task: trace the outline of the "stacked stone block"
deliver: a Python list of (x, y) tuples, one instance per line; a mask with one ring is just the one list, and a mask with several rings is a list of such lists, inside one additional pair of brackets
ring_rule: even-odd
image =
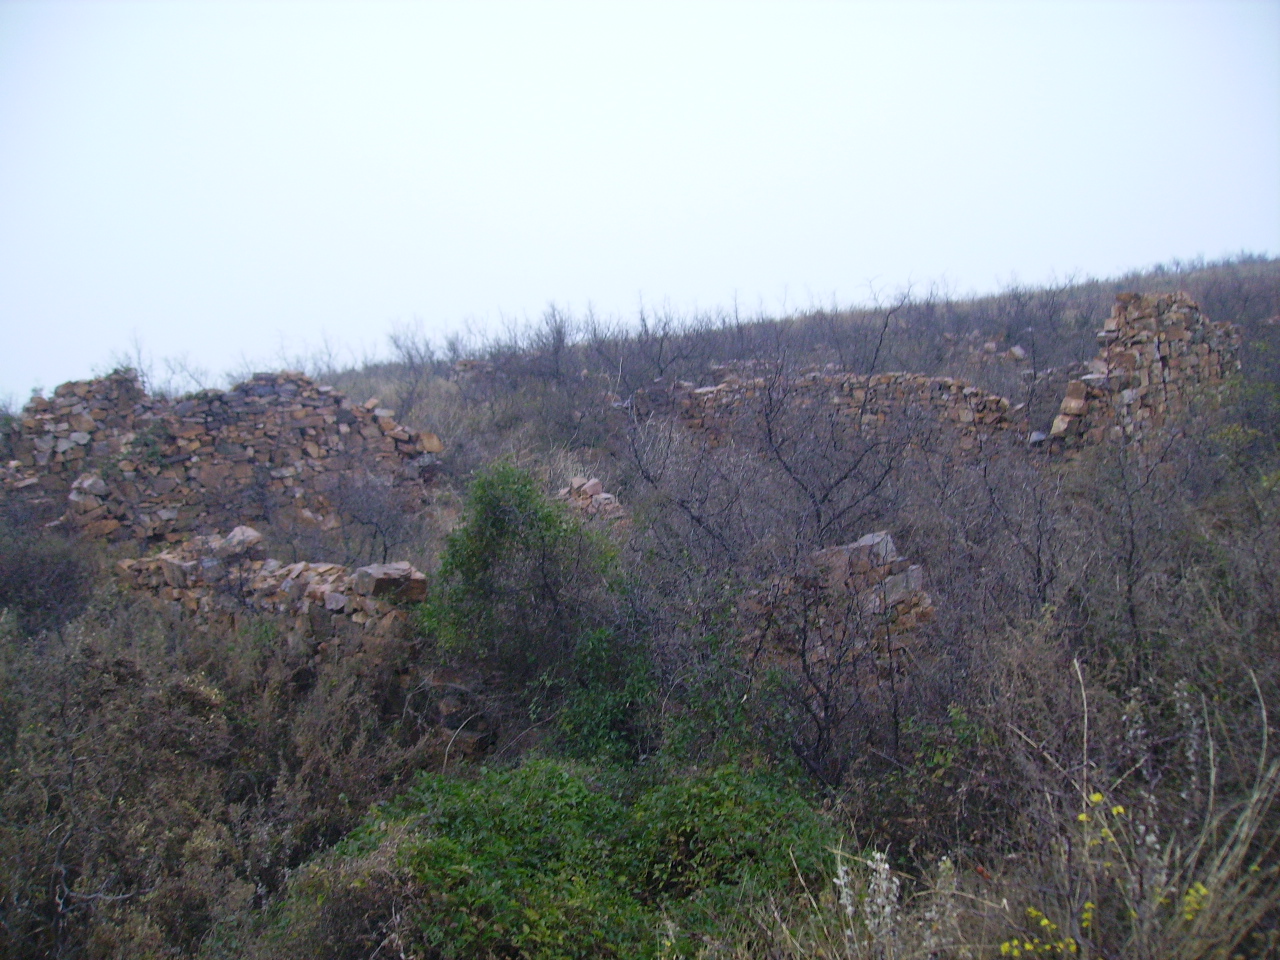
[(615, 496), (605, 491), (602, 482), (597, 478), (574, 476), (570, 481), (568, 486), (559, 490), (556, 495), (556, 499), (562, 501), (576, 513), (584, 518), (596, 517), (607, 520), (613, 520), (625, 517), (627, 513)]
[(756, 658), (794, 672), (807, 665), (872, 654), (876, 659), (909, 645), (914, 631), (934, 618), (933, 602), (924, 588), (924, 568), (900, 556), (889, 532), (881, 531), (864, 536), (856, 542), (816, 551), (811, 558), (816, 574), (779, 577), (745, 597), (742, 610), (746, 646), (754, 649)]
[(673, 384), (664, 398), (659, 391), (648, 391), (637, 405), (642, 412), (673, 413), (686, 428), (702, 435), (712, 447), (721, 445), (732, 435), (735, 422), (769, 391), (785, 391), (786, 402), (809, 407), (820, 403), (834, 407), (842, 418), (865, 435), (874, 437), (895, 429), (909, 415), (951, 427), (961, 450), (978, 450), (985, 439), (1024, 427), (1021, 407), (956, 378), (903, 373), (888, 373), (869, 376), (839, 371), (809, 371), (784, 384), (766, 377), (743, 378), (733, 374), (714, 386), (699, 387), (684, 381)]
[(400, 637), (408, 628), (408, 617), (399, 605), (426, 599), (427, 578), (406, 562), (371, 565), (352, 570), (339, 564), (300, 562), (289, 564), (259, 556), (262, 535), (248, 526), (239, 526), (225, 537), (215, 535), (198, 536), (141, 559), (127, 559), (117, 562), (117, 571), (126, 586), (148, 593), (176, 615), (209, 623), (246, 608), (274, 615), (301, 618), (310, 633), (315, 624), (341, 617), (362, 631), (384, 637)]
[(1098, 337), (1101, 345), (1099, 355), (1088, 364), (1088, 373), (1069, 383), (1049, 437), (1067, 447), (1096, 443), (1106, 439), (1139, 441), (1184, 417), (1195, 400), (1216, 400), (1227, 378), (1239, 370), (1240, 330), (1234, 324), (1209, 321), (1185, 293), (1164, 296), (1121, 294)]
[(1194, 400), (1216, 396), (1226, 379), (1239, 369), (1240, 330), (1234, 324), (1209, 322), (1185, 293), (1161, 296), (1122, 294), (1098, 336), (1102, 349), (1068, 385), (1049, 434), (1031, 433), (1025, 407), (952, 377), (929, 377), (913, 373), (853, 374), (830, 367), (805, 372), (791, 380), (756, 373), (758, 365), (747, 363), (715, 385), (700, 387), (685, 381), (644, 391), (635, 398), (635, 412), (672, 415), (714, 447), (732, 437), (736, 424), (768, 391), (801, 408), (830, 403), (867, 437), (890, 435), (910, 417), (948, 427), (959, 451), (978, 453), (991, 441), (1012, 439), (1037, 445), (1051, 439), (1050, 449), (1099, 443), (1105, 439), (1142, 438), (1185, 415)]

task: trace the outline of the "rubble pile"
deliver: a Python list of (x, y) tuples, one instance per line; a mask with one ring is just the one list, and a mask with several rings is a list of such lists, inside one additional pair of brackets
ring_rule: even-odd
[(497, 727), (485, 711), (480, 679), (457, 669), (439, 666), (418, 677), (411, 671), (412, 621), (404, 605), (426, 600), (428, 585), (425, 575), (406, 562), (375, 564), (352, 569), (336, 563), (310, 562), (285, 563), (262, 556), (263, 534), (243, 524), (226, 535), (198, 535), (145, 558), (119, 560), (115, 566), (122, 584), (146, 595), (172, 618), (187, 621), (198, 629), (222, 632), (236, 627), (240, 617), (251, 612), (270, 614), (286, 622), (285, 650), (300, 664), (290, 680), (296, 684), (315, 677), (310, 665), (340, 660), (360, 664), (362, 669), (392, 669), (409, 695), (418, 697), (417, 710), (438, 727), (439, 746), (448, 757), (478, 757), (493, 744)]
[(615, 519), (625, 516), (625, 511), (614, 495), (604, 491), (603, 483), (598, 479), (576, 476), (571, 479), (568, 486), (559, 490), (555, 498), (566, 503), (570, 508), (585, 517), (599, 517), (603, 519)]
[(402, 484), (428, 479), (443, 448), (438, 437), (403, 427), (375, 398), (361, 405), (297, 372), (259, 374), (227, 391), (208, 390), (175, 400), (147, 396), (133, 373), (126, 371), (89, 381), (62, 384), (52, 398), (34, 397), (12, 424), (7, 443), (14, 457), (0, 473), (0, 482), (8, 493), (30, 500), (69, 498), (65, 522), (85, 538), (150, 543), (181, 541), (202, 530), (214, 530), (266, 515), (267, 510), (291, 510), (304, 520), (334, 527), (339, 521), (324, 495), (325, 479), (354, 466)]
[(984, 366), (1001, 362), (1020, 364), (1026, 361), (1029, 355), (1028, 349), (1018, 344), (1006, 347), (1003, 338), (985, 339), (982, 331), (972, 330), (966, 334), (960, 335), (948, 332), (941, 333), (941, 339), (953, 359), (971, 365)]
[(287, 564), (261, 557), (262, 534), (250, 527), (241, 525), (224, 537), (216, 535), (196, 536), (146, 558), (119, 560), (116, 568), (125, 585), (151, 594), (174, 615), (213, 622), (245, 608), (302, 619), (305, 633), (332, 634), (335, 629), (318, 629), (334, 618), (343, 618), (362, 631), (384, 637), (402, 637), (408, 626), (408, 617), (399, 604), (423, 601), (427, 594), (426, 576), (405, 562), (371, 565), (352, 570), (339, 564), (303, 562)]
[(1121, 294), (1098, 336), (1101, 346), (1099, 355), (1088, 363), (1089, 373), (1069, 383), (1048, 437), (1067, 446), (1097, 443), (1105, 439), (1140, 439), (1186, 413), (1193, 400), (1212, 396), (1239, 367), (1240, 330), (1232, 324), (1211, 322), (1202, 315), (1197, 305), (1184, 293), (1164, 296)]

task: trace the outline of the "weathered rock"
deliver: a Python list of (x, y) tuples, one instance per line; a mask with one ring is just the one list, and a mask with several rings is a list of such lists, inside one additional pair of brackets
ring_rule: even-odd
[(1070, 382), (1050, 435), (1068, 447), (1113, 437), (1141, 443), (1149, 434), (1186, 415), (1193, 401), (1215, 401), (1227, 377), (1239, 369), (1240, 330), (1232, 324), (1209, 322), (1186, 294), (1158, 295), (1121, 294), (1099, 335), (1100, 354), (1088, 363), (1089, 374)]
[(105, 497), (108, 493), (108, 487), (104, 480), (97, 473), (84, 473), (74, 481), (71, 488), (73, 493), (87, 494), (99, 497)]
[(260, 545), (264, 539), (261, 533), (249, 526), (242, 525), (234, 528), (215, 548), (217, 555), (221, 557), (238, 556)]
[(357, 569), (354, 576), (354, 588), (356, 593), (363, 596), (387, 597), (406, 602), (420, 602), (426, 599), (427, 585), (426, 577), (406, 562), (391, 563), (365, 566)]
[[(1211, 397), (1239, 364), (1240, 331), (1233, 324), (1208, 322), (1187, 295), (1145, 296), (1122, 294), (1099, 335), (1101, 353), (1085, 367), (1091, 372), (1070, 381), (1049, 434), (1051, 450), (1102, 441), (1113, 436), (1139, 439), (1171, 418), (1184, 415), (1193, 397)], [(854, 374), (830, 366), (801, 372), (780, 385), (774, 376), (748, 361), (717, 370), (733, 372), (719, 384), (701, 387), (683, 381), (639, 391), (628, 401), (637, 414), (671, 414), (712, 447), (723, 444), (765, 391), (785, 390), (789, 402), (803, 408), (826, 403), (836, 407), (850, 429), (870, 438), (889, 437), (906, 422), (932, 420), (954, 433), (954, 450), (968, 456), (981, 456), (1004, 437), (1023, 438), (1032, 432), (1024, 409), (957, 379), (908, 373)], [(997, 343), (974, 344), (974, 357), (996, 357)], [(1014, 360), (1026, 358), (1022, 347), (1006, 351)]]
[(562, 488), (557, 494), (557, 498), (582, 515), (610, 520), (625, 517), (626, 512), (614, 495), (606, 492), (600, 479), (577, 476), (571, 479), (568, 487)]

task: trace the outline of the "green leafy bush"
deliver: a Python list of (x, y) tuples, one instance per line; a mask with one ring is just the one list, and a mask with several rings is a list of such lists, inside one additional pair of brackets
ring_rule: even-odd
[(649, 738), (645, 715), (654, 689), (644, 651), (638, 645), (621, 643), (610, 630), (600, 629), (582, 635), (572, 650), (564, 678), (549, 678), (544, 685), (549, 698), (557, 708), (557, 724), (564, 752), (579, 759), (623, 763), (635, 760)]
[(644, 869), (643, 884), (652, 897), (685, 897), (716, 888), (750, 886), (775, 890), (795, 879), (798, 868), (807, 881), (818, 881), (830, 868), (830, 852), (838, 836), (795, 790), (769, 775), (728, 765), (699, 777), (681, 779), (657, 787), (640, 797), (632, 813), (640, 829), (635, 844)]
[(611, 607), (606, 580), (613, 556), (601, 538), (583, 529), (564, 509), (541, 494), (530, 474), (502, 463), (480, 474), (471, 485), (463, 523), (447, 540), (435, 593), (422, 608), (421, 622), (444, 652), (490, 658), (517, 675), (536, 675), (566, 664), (582, 634), (607, 624)]
[(419, 833), (401, 847), (403, 862), (429, 898), (417, 920), (425, 940), (448, 956), (480, 956), (509, 949), (534, 957), (634, 956), (641, 953), (648, 933), (645, 912), (630, 888), (627, 866), (610, 841), (622, 832), (625, 810), (607, 795), (592, 792), (582, 778), (561, 765), (542, 761), (505, 773), (491, 773), (475, 785), (434, 775), (422, 777), (401, 808), (416, 817)]
[(554, 717), (566, 751), (577, 758), (624, 762), (637, 758), (646, 737), (644, 712), (652, 690), (646, 647), (629, 636), (616, 611), (620, 606), (614, 551), (602, 535), (586, 529), (560, 505), (543, 496), (530, 474), (509, 465), (498, 465), (480, 474), (471, 486), (463, 524), (449, 536), (431, 598), (420, 608), (420, 625), (435, 639), (441, 654), (486, 658), (528, 685), (525, 692), (535, 713)]
[(505, 956), (545, 960), (596, 957), (654, 957), (665, 920), (678, 921), (676, 930), (666, 927), (667, 949), (692, 950), (691, 930), (713, 930), (749, 894), (784, 893), (797, 883), (796, 867), (813, 880), (823, 875), (839, 835), (797, 792), (768, 774), (727, 767), (650, 789), (630, 803), (607, 790), (584, 769), (543, 759), (508, 771), (486, 771), (475, 782), (425, 773), (403, 797), (374, 811), (364, 825), (299, 878), (274, 933), (276, 955), (303, 955), (309, 947), (295, 941), (305, 931), (318, 929), (320, 914), (340, 909), (345, 917), (371, 882), (387, 888), (388, 865), (394, 863), (395, 893), (380, 900), (401, 904), (399, 918), (363, 914), (347, 923), (352, 931), (372, 930), (452, 960)]

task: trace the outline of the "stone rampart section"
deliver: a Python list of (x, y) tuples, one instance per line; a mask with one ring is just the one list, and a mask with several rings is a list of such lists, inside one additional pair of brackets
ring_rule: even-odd
[(217, 535), (197, 536), (145, 558), (118, 560), (117, 572), (126, 585), (149, 594), (179, 618), (193, 618), (206, 623), (215, 622), (244, 609), (303, 619), (303, 633), (322, 635), (371, 633), (381, 637), (398, 638), (408, 631), (408, 617), (399, 605), (424, 600), (428, 591), (426, 577), (406, 562), (371, 565), (353, 570), (339, 564), (302, 562), (283, 564), (277, 559), (263, 559), (257, 550), (263, 538), (255, 529), (241, 525), (225, 537)]
[(1240, 330), (1232, 324), (1209, 322), (1185, 293), (1164, 296), (1121, 294), (1099, 337), (1101, 352), (1070, 380), (1049, 435), (1032, 432), (1024, 406), (955, 378), (903, 373), (861, 375), (830, 368), (808, 371), (790, 379), (771, 373), (757, 376), (749, 363), (711, 387), (682, 382), (645, 391), (633, 398), (635, 413), (671, 415), (715, 446), (732, 437), (736, 421), (772, 402), (799, 406), (832, 405), (853, 426), (869, 437), (890, 435), (909, 421), (932, 423), (949, 428), (959, 451), (980, 451), (989, 441), (1010, 440), (1058, 449), (1122, 438), (1141, 439), (1186, 415), (1194, 400), (1215, 398), (1227, 377), (1239, 369)]
[[(351, 568), (332, 563), (298, 562), (287, 564), (261, 556), (262, 535), (252, 528), (241, 525), (225, 536), (214, 534), (193, 537), (144, 558), (119, 560), (115, 567), (121, 583), (148, 598), (168, 616), (200, 630), (223, 634), (236, 628), (245, 614), (268, 615), (284, 626), (284, 645), (295, 668), (287, 681), (297, 689), (306, 689), (315, 679), (315, 667), (330, 660), (353, 663), (363, 670), (394, 671), (403, 687), (409, 687), (414, 629), (409, 605), (427, 598), (427, 578), (405, 561)], [(412, 676), (421, 718), (438, 726), (439, 746), (447, 755), (477, 757), (492, 745), (497, 729), (476, 691), (481, 685), (479, 678), (454, 669), (440, 668)]]
[(6, 494), (23, 499), (68, 505), (63, 523), (87, 539), (134, 540), (144, 543), (175, 542), (281, 511), (326, 527), (341, 522), (325, 493), (342, 472), (356, 469), (383, 477), (388, 484), (419, 484), (430, 476), (442, 447), (437, 436), (404, 428), (374, 399), (360, 405), (298, 373), (259, 374), (227, 391), (209, 390), (174, 400), (147, 396), (132, 372), (118, 372), (96, 380), (62, 384), (51, 398), (34, 397), (12, 424), (8, 443), (14, 457), (0, 473)]
[(1240, 329), (1231, 323), (1209, 321), (1185, 293), (1164, 296), (1121, 294), (1098, 337), (1101, 345), (1100, 354), (1088, 363), (1088, 373), (1070, 382), (1049, 436), (1068, 447), (1101, 442), (1106, 439), (1139, 441), (1186, 416), (1194, 402), (1216, 400), (1227, 378), (1239, 370)]
[(615, 496), (605, 491), (602, 482), (597, 478), (576, 476), (570, 479), (569, 485), (559, 490), (556, 495), (556, 499), (564, 503), (579, 516), (583, 518), (600, 518), (606, 520), (624, 519), (626, 512)]
[(924, 588), (925, 570), (900, 555), (888, 531), (869, 534), (853, 543), (823, 549), (811, 555), (812, 572), (781, 577), (746, 595), (740, 611), (746, 634), (744, 641), (755, 657), (800, 673), (807, 666), (859, 657), (874, 649), (883, 655), (909, 645), (916, 630), (935, 616), (932, 601)]
[(683, 381), (672, 385), (666, 396), (651, 390), (637, 405), (641, 412), (673, 413), (686, 428), (702, 433), (713, 446), (721, 444), (731, 435), (734, 422), (772, 394), (780, 402), (805, 406), (828, 403), (837, 409), (840, 416), (870, 434), (884, 433), (910, 414), (953, 427), (962, 450), (976, 449), (984, 437), (1022, 428), (1025, 422), (1021, 409), (1005, 398), (989, 393), (956, 378), (903, 373), (869, 375), (823, 370), (808, 371), (789, 381), (767, 376), (743, 378), (733, 374), (717, 385), (701, 387)]

